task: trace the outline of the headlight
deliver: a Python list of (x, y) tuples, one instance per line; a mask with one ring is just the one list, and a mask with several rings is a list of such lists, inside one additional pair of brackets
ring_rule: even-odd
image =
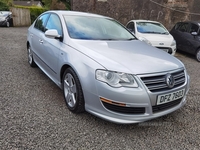
[(129, 74), (116, 72), (103, 70), (96, 70), (96, 79), (98, 80), (106, 83), (113, 87), (123, 87), (121, 86), (128, 87), (138, 87), (138, 85), (133, 76)]
[(152, 45), (150, 41), (143, 37), (142, 37), (137, 38), (141, 41), (143, 41), (150, 45)]
[(176, 41), (174, 39), (171, 44), (171, 46), (176, 46)]

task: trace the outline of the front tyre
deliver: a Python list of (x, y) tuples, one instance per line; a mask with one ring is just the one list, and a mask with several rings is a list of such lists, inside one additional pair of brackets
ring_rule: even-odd
[(196, 59), (199, 63), (200, 61), (200, 48), (199, 48), (196, 53)]
[(37, 66), (34, 61), (33, 57), (33, 53), (31, 49), (30, 45), (27, 46), (28, 58), (28, 62), (31, 67), (36, 67)]
[(6, 27), (10, 27), (10, 24), (8, 20), (6, 23)]
[(65, 101), (68, 108), (68, 109), (74, 113), (79, 113), (84, 111), (85, 109), (84, 102), (84, 98), (81, 85), (77, 75), (76, 74), (72, 68), (67, 68), (64, 73), (62, 80), (63, 88), (63, 92)]

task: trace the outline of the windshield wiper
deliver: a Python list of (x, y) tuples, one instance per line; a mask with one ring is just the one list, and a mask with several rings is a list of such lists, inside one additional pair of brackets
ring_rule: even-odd
[(136, 38), (128, 38), (130, 39), (126, 39), (129, 40), (136, 40)]
[(160, 33), (163, 34), (170, 34), (167, 32), (162, 32), (164, 33)]

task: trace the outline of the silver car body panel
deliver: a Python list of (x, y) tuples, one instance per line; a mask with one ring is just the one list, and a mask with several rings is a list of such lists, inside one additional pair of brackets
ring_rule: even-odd
[[(69, 37), (63, 16), (64, 15), (70, 15), (93, 16), (102, 18), (103, 16), (77, 12), (59, 11), (49, 11), (46, 13), (56, 13), (60, 18), (64, 35), (62, 43), (58, 40), (49, 38), (44, 35), (44, 33), (36, 29), (31, 25), (28, 30), (27, 40), (30, 45), (33, 52), (33, 57), (35, 62), (43, 72), (61, 88), (62, 88), (61, 77), (62, 77), (61, 72), (63, 66), (70, 66), (76, 73), (80, 81), (84, 95), (85, 105), (85, 110), (103, 119), (117, 123), (133, 123), (145, 121), (151, 119), (168, 114), (182, 107), (186, 102), (186, 95), (189, 89), (189, 76), (188, 76), (184, 66), (178, 59), (145, 43), (138, 40), (121, 41), (91, 40), (85, 40), (73, 39)], [(177, 87), (167, 90), (155, 92), (151, 92), (140, 78), (144, 77), (162, 75), (179, 71), (184, 70), (185, 80), (183, 84)], [(116, 88), (112, 87), (106, 83), (100, 81), (95, 78), (95, 73), (97, 69), (101, 69), (132, 74), (137, 82), (138, 86), (137, 88), (124, 87)], [(153, 113), (152, 107), (155, 106), (158, 95), (166, 94), (180, 90), (181, 89), (185, 89), (185, 93), (180, 103), (168, 109), (159, 112)], [(143, 114), (129, 114), (117, 112), (108, 109), (99, 98), (104, 98), (117, 103), (124, 103), (128, 109), (128, 107), (140, 108), (141, 107), (145, 109)]]

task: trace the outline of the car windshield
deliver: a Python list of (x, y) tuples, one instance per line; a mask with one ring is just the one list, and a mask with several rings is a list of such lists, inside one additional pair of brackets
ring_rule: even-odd
[(133, 35), (128, 31), (120, 24), (116, 21), (111, 19), (105, 18), (94, 17), (82, 16), (64, 16), (66, 23), (68, 31), (70, 37), (75, 39), (100, 40), (130, 40), (135, 39), (134, 35)]
[(163, 27), (164, 26), (158, 23), (148, 22), (137, 22), (136, 25), (137, 23), (137, 28), (138, 32), (143, 33), (147, 33), (162, 34), (169, 34), (169, 32)]

